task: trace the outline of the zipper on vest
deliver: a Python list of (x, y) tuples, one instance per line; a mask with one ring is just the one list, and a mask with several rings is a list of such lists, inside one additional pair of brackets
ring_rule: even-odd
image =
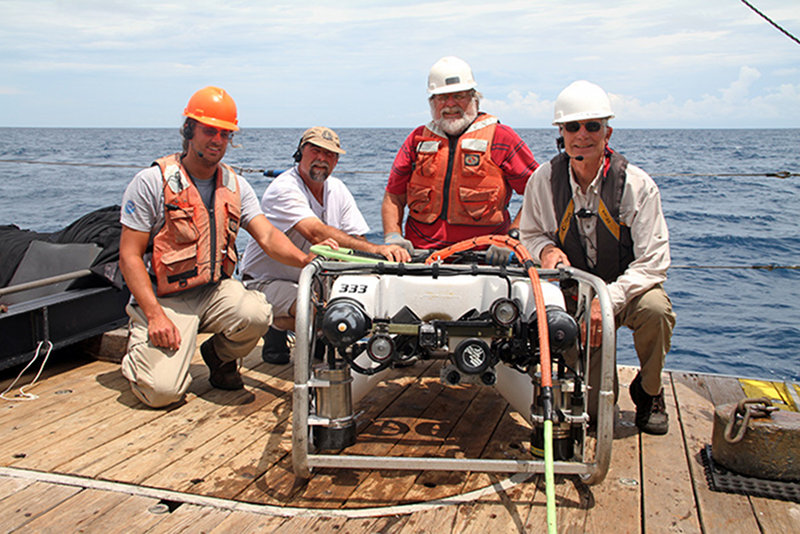
[(216, 255), (216, 240), (217, 242), (216, 230), (215, 203), (216, 189), (212, 195), (211, 206), (206, 208), (209, 216), (210, 249), (210, 282), (215, 281)]
[(458, 144), (459, 137), (453, 137), (448, 134), (448, 156), (447, 169), (443, 186), (443, 202), (441, 212), (438, 217), (446, 221), (449, 208), (450, 188), (452, 173), (456, 151)]

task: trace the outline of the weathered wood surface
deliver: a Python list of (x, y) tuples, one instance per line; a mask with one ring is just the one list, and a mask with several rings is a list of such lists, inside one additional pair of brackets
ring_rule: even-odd
[[(193, 532), (265, 531), (282, 532), (453, 532), (543, 532), (546, 527), (545, 490), (541, 475), (510, 484), (507, 475), (482, 473), (319, 469), (308, 482), (296, 479), (291, 468), (291, 366), (277, 367), (260, 362), (260, 347), (242, 363), (247, 391), (227, 392), (210, 388), (206, 369), (198, 355), (191, 368), (194, 381), (184, 403), (168, 410), (150, 410), (137, 401), (113, 362), (55, 363), (31, 391), (40, 396), (36, 401), (0, 404), (0, 466), (9, 469), (0, 475), (0, 531)], [(744, 393), (735, 378), (665, 372), (664, 383), (671, 430), (665, 437), (641, 435), (633, 424), (634, 408), (626, 389), (637, 369), (621, 367), (619, 409), (610, 470), (603, 483), (589, 487), (575, 477), (556, 476), (557, 518), (560, 532), (800, 532), (800, 504), (709, 491), (698, 453), (710, 441), (713, 405), (737, 401)], [(492, 389), (471, 386), (445, 387), (439, 382), (437, 364), (421, 364), (395, 371), (360, 402), (359, 439), (346, 453), (380, 455), (503, 458), (530, 458), (528, 425)], [(467, 494), (472, 496), (459, 502), (429, 502)], [(70, 475), (70, 479), (45, 479), (47, 473)], [(3, 390), (14, 376), (0, 379)]]

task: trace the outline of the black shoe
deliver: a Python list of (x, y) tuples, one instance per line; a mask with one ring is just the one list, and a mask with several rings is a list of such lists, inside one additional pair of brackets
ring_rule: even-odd
[(641, 376), (638, 374), (632, 382), (629, 389), (631, 397), (636, 406), (635, 425), (643, 432), (655, 435), (663, 435), (667, 433), (668, 429), (668, 415), (666, 412), (663, 389), (655, 396), (648, 395), (643, 389), (641, 385)]
[(236, 390), (243, 389), (244, 385), (238, 370), (238, 366), (236, 360), (223, 363), (217, 355), (211, 339), (209, 339), (201, 345), (200, 349), (202, 358), (210, 370), (209, 381), (213, 387), (226, 390)]
[(287, 332), (270, 327), (267, 333), (264, 337), (264, 342), (262, 350), (262, 360), (267, 363), (279, 365), (289, 364), (290, 359), (290, 354), (288, 345)]

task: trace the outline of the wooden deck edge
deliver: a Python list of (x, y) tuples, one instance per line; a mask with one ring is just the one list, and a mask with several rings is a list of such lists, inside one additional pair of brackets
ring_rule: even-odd
[(128, 483), (93, 479), (79, 476), (45, 472), (11, 467), (0, 467), (0, 477), (15, 478), (58, 485), (105, 491), (200, 506), (205, 506), (223, 510), (253, 513), (267, 516), (292, 517), (337, 517), (349, 519), (373, 518), (377, 517), (405, 515), (447, 507), (455, 507), (474, 502), (490, 494), (499, 494), (538, 475), (527, 473), (518, 473), (482, 488), (462, 494), (420, 503), (356, 509), (333, 509), (290, 507), (252, 503), (136, 485)]

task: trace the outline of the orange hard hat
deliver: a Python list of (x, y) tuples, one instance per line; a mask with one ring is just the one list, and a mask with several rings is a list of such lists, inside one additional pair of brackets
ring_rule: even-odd
[(223, 129), (239, 131), (236, 105), (231, 96), (224, 90), (217, 87), (210, 86), (199, 90), (192, 95), (182, 115), (194, 119), (203, 124)]

